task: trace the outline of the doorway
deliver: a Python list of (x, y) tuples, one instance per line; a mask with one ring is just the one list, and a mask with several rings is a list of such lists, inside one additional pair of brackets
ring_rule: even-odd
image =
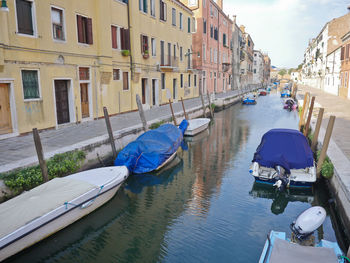
[(55, 87), (56, 109), (57, 120), (57, 124), (62, 124), (71, 122), (70, 121), (69, 103), (68, 94), (68, 81), (66, 80), (56, 80), (54, 81)]
[(174, 101), (177, 100), (177, 80), (175, 77), (173, 80), (173, 99)]
[(10, 103), (10, 88), (8, 84), (0, 83), (0, 135), (4, 134), (8, 134), (13, 132)]
[(82, 118), (87, 118), (90, 116), (89, 111), (89, 100), (88, 87), (88, 83), (80, 83), (80, 87), (81, 103)]
[(156, 79), (152, 79), (152, 105), (155, 106), (159, 106), (159, 93), (158, 80)]
[(146, 78), (142, 78), (141, 81), (142, 85), (141, 89), (142, 87), (142, 104), (147, 104), (148, 102), (147, 98), (148, 96), (147, 97), (148, 93), (148, 79)]

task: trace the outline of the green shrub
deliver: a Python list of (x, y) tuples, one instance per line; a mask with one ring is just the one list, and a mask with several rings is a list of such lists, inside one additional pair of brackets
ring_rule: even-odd
[(213, 103), (212, 102), (210, 106), (212, 110), (215, 110), (216, 105)]
[(158, 122), (157, 122), (150, 125), (149, 128), (150, 129), (155, 129), (159, 127), (166, 122), (163, 120)]
[(321, 172), (322, 176), (328, 179), (330, 179), (333, 175), (334, 171), (334, 167), (332, 163), (330, 162), (324, 162), (322, 165)]
[[(39, 165), (30, 167), (19, 170), (3, 175), (2, 178), (4, 181), (5, 185), (9, 187), (13, 192), (16, 195), (26, 190), (29, 190), (43, 183), (42, 173)], [(80, 168), (82, 163), (85, 158), (85, 153), (82, 151), (75, 151), (56, 155), (49, 159), (47, 163), (49, 179), (52, 179), (56, 177), (62, 177), (75, 172)]]

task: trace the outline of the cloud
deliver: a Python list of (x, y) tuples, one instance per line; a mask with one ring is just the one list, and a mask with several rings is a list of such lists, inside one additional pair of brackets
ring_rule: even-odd
[(334, 18), (346, 14), (347, 0), (274, 0), (276, 1), (266, 0), (257, 2), (245, 0), (226, 0), (224, 3), (224, 12), (230, 15), (237, 15), (237, 24), (246, 26), (247, 33), (250, 33), (255, 45), (255, 49), (260, 49), (269, 54), (272, 60), (272, 64), (281, 67), (295, 67), (302, 62), (304, 50), (306, 49), (309, 39), (316, 37), (326, 22)]

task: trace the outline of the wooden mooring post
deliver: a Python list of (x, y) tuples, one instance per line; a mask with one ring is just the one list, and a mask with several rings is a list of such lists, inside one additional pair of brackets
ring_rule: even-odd
[(319, 111), (318, 116), (312, 141), (311, 145), (311, 149), (314, 153), (316, 151), (318, 139), (320, 129), (322, 121), (324, 110), (324, 108), (320, 108)]
[(326, 133), (324, 139), (321, 151), (317, 164), (317, 170), (316, 174), (318, 179), (320, 176), (321, 168), (324, 161), (326, 157), (326, 155), (330, 140), (334, 125), (335, 120), (335, 116), (331, 115), (327, 127)]
[(111, 146), (112, 150), (113, 158), (114, 160), (117, 156), (117, 154), (114, 139), (113, 132), (111, 126), (109, 117), (107, 108), (105, 107), (103, 107), (104, 115), (105, 120), (108, 133)]
[(48, 174), (48, 170), (44, 156), (41, 142), (39, 134), (37, 128), (33, 128), (33, 136), (36, 150), (40, 166), (44, 182), (48, 182), (49, 180)]
[(303, 131), (304, 136), (307, 136), (308, 134), (308, 132), (310, 124), (313, 111), (315, 99), (315, 96), (313, 96), (311, 100), (310, 108), (309, 108), (308, 112), (308, 116), (307, 121), (304, 127), (304, 133)]
[(300, 130), (302, 126), (304, 123), (303, 124), (304, 120), (304, 117), (306, 109), (307, 104), (308, 105), (307, 101), (308, 102), (310, 94), (307, 91), (304, 96), (303, 107), (302, 106), (302, 111), (300, 115), (299, 126), (299, 130)]
[(206, 107), (204, 101), (203, 94), (201, 93), (200, 95), (202, 104), (203, 112), (203, 117), (206, 117)]
[(189, 119), (187, 114), (185, 108), (182, 96), (181, 98), (182, 106), (183, 107), (184, 115), (185, 119), (188, 120)]
[(172, 115), (173, 121), (174, 121), (174, 125), (177, 126), (177, 123), (175, 115), (173, 109), (171, 99), (169, 99), (169, 103)]
[(207, 94), (207, 95), (209, 106), (211, 117), (212, 119), (214, 115), (213, 112), (211, 105), (210, 95), (208, 91)]
[(143, 126), (144, 131), (147, 131), (148, 130), (148, 126), (144, 113), (142, 105), (140, 98), (138, 94), (136, 94), (136, 100), (138, 108), (139, 113)]

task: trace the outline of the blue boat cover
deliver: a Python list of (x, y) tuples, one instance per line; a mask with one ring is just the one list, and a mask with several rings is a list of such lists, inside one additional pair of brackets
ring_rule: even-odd
[(148, 131), (139, 136), (136, 140), (128, 144), (118, 155), (114, 162), (114, 166), (121, 166), (125, 165), (131, 173), (146, 173), (154, 170), (164, 162), (175, 152), (176, 152), (183, 139), (183, 134), (188, 125), (188, 121), (183, 120), (179, 127), (179, 128), (171, 124), (165, 124), (156, 129)]
[(312, 167), (314, 163), (313, 154), (305, 136), (297, 130), (287, 129), (272, 129), (263, 135), (260, 145), (258, 146), (254, 156), (253, 162), (258, 162), (262, 166), (274, 168), (278, 165), (284, 168), (289, 175), (291, 169), (302, 169), (308, 167)]

